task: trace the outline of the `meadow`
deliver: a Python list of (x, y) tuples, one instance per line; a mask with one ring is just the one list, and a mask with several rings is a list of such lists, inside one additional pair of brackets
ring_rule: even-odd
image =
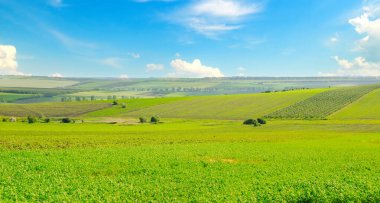
[(0, 201), (69, 201), (168, 201), (204, 201), (268, 201), (272, 202), (287, 201), (359, 201), (376, 202), (380, 201), (380, 152), (379, 121), (365, 122), (355, 122), (348, 126), (342, 121), (273, 121), (269, 125), (256, 128), (245, 126), (236, 121), (194, 120), (176, 120), (170, 119), (161, 124), (124, 125), (90, 124), (56, 124), (0, 123), (1, 134), (0, 139), (1, 156), (0, 161)]

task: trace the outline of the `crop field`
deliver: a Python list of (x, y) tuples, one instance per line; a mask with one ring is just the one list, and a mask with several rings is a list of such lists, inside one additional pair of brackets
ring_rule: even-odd
[(350, 119), (348, 120), (365, 119), (376, 120), (380, 119), (380, 89), (378, 89), (366, 95), (352, 104), (346, 107), (332, 115), (327, 118), (332, 119), (345, 120)]
[(277, 111), (267, 115), (268, 118), (291, 119), (323, 119), (335, 112), (350, 104), (354, 102), (363, 96), (379, 88), (379, 85), (370, 85), (368, 86), (356, 86), (352, 87), (338, 88), (323, 92), (307, 99), (294, 104), (286, 108)]
[[(119, 107), (115, 107), (110, 109), (106, 109), (89, 114), (92, 116), (116, 116), (133, 117), (159, 115), (159, 116), (169, 118), (190, 118), (213, 119), (243, 119), (251, 117), (258, 117), (282, 108), (308, 98), (327, 89), (315, 89), (311, 90), (302, 90), (283, 92), (255, 94), (235, 95), (211, 96), (174, 98), (146, 99), (126, 101), (127, 106), (126, 110)], [(140, 108), (135, 108), (134, 103), (143, 103), (150, 104)]]
[(78, 83), (77, 81), (61, 79), (48, 78), (42, 77), (18, 77), (12, 76), (14, 77), (0, 77), (0, 87), (16, 87), (37, 88), (53, 88), (70, 86), (75, 84)]
[(22, 99), (32, 98), (38, 95), (32, 94), (22, 94), (8, 93), (0, 92), (0, 102), (7, 103), (15, 102), (16, 101)]
[(97, 102), (69, 102), (65, 103), (61, 102), (56, 103), (49, 103), (27, 104), (0, 104), (0, 115), (5, 116), (25, 117), (31, 115), (42, 117), (50, 117), (71, 116), (78, 116), (89, 112), (98, 110), (112, 106), (111, 103)]
[(380, 126), (378, 121), (345, 123), (336, 121), (275, 121), (259, 128), (244, 126), (239, 122), (204, 120), (169, 120), (161, 124), (124, 125), (88, 124), (55, 124), (0, 123), (0, 201), (24, 201), (31, 202), (52, 201), (65, 202), (88, 201), (155, 201), (159, 202), (210, 201), (244, 201), (299, 202), (322, 201), (357, 201), (376, 202), (380, 201), (380, 147)]

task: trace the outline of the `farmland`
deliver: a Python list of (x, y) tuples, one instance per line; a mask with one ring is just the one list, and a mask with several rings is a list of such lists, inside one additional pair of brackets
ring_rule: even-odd
[(342, 109), (329, 117), (331, 119), (348, 120), (363, 119), (376, 120), (380, 119), (380, 89), (378, 89), (374, 91), (363, 97), (352, 104)]
[(50, 103), (30, 104), (26, 105), (22, 104), (0, 104), (0, 115), (7, 116), (25, 117), (31, 115), (42, 117), (49, 117), (70, 116), (76, 116), (87, 113), (93, 111), (105, 108), (110, 107), (111, 103), (105, 103), (97, 102), (99, 103), (79, 102), (72, 102), (70, 103)]
[(291, 119), (321, 119), (325, 118), (331, 114), (354, 102), (363, 96), (372, 91), (379, 88), (379, 85), (371, 85), (369, 86), (361, 86), (353, 87), (339, 88), (332, 90), (323, 92), (293, 105), (270, 114), (266, 117), (270, 118)]
[[(327, 89), (315, 89), (313, 90), (301, 90), (285, 92), (255, 94), (235, 95), (212, 96), (192, 97), (185, 97), (181, 99), (172, 99), (166, 101), (173, 101), (168, 103), (164, 102), (159, 105), (150, 105), (145, 108), (136, 108), (118, 109), (106, 109), (91, 113), (90, 116), (104, 116), (108, 115), (130, 117), (160, 115), (161, 117), (176, 118), (211, 119), (244, 119), (252, 116), (257, 117), (262, 116), (266, 114), (303, 100), (326, 90)], [(153, 99), (144, 99), (144, 101), (156, 101)], [(127, 100), (126, 104), (131, 104)]]
[[(380, 121), (378, 117), (379, 85), (364, 86), (320, 88), (249, 94), (220, 95), (127, 99), (117, 99), (117, 104), (112, 106), (113, 100), (73, 101), (24, 104), (0, 104), (0, 117), (18, 117), (16, 122), (0, 122), (0, 202), (79, 202), (86, 201), (103, 202), (107, 201), (208, 202), (347, 202), (380, 202), (380, 196), (380, 135)], [(75, 89), (41, 89), (32, 93), (56, 96), (60, 93), (78, 95)], [(245, 119), (265, 116), (269, 118), (267, 124), (256, 127), (242, 124)], [(162, 119), (157, 124), (139, 123), (138, 117), (148, 117), (158, 114)], [(61, 117), (69, 117), (83, 122), (65, 124), (60, 122)], [(30, 115), (42, 118), (31, 124), (25, 122), (25, 117)], [(6, 89), (7, 94), (14, 94), (15, 89)], [(47, 117), (52, 118), (48, 124), (42, 120)], [(27, 92), (19, 90), (18, 94)]]
[(121, 126), (100, 124), (40, 124), (30, 125), (22, 123), (0, 123), (1, 128), (0, 145), (1, 151), (0, 196), (2, 201), (158, 201), (338, 201), (371, 201), (376, 202), (380, 200), (379, 174), (380, 165), (379, 134), (380, 130), (378, 121), (371, 123), (357, 123), (347, 126), (343, 122), (321, 121), (295, 121), (289, 122), (277, 121), (268, 126), (257, 128), (241, 126), (240, 122), (180, 120), (168, 120), (166, 124)]

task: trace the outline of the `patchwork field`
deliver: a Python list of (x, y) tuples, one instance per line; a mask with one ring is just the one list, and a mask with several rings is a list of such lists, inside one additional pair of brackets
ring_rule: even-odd
[[(112, 109), (106, 109), (89, 114), (89, 116), (115, 116), (134, 117), (158, 115), (162, 117), (170, 118), (223, 119), (243, 119), (251, 117), (257, 117), (262, 116), (295, 103), (327, 90), (328, 89), (314, 89), (312, 90), (302, 90), (283, 92), (239, 95), (207, 96), (197, 97), (188, 97), (167, 99), (146, 99), (126, 101), (127, 108), (123, 109), (119, 107), (115, 107)], [(151, 104), (140, 108), (135, 108), (134, 103), (146, 103), (150, 103)], [(161, 100), (162, 105), (156, 102)]]
[(84, 201), (153, 201), (164, 202), (210, 201), (289, 202), (332, 201), (340, 202), (353, 201), (379, 202), (380, 198), (379, 176), (380, 172), (380, 126), (378, 121), (345, 123), (334, 121), (276, 121), (259, 128), (244, 126), (239, 122), (204, 120), (168, 120), (162, 124), (129, 125), (125, 126), (98, 124), (46, 124), (0, 123), (0, 201), (50, 201), (69, 202)]
[[(56, 117), (48, 123), (37, 122), (30, 124), (19, 119), (15, 123), (8, 119), (0, 123), (0, 202), (141, 202), (370, 202), (380, 202), (380, 106), (380, 90), (377, 85), (365, 86), (299, 90), (255, 94), (173, 97), (137, 99), (119, 99), (117, 105), (112, 105), (113, 100), (24, 104), (0, 104), (0, 117), (25, 117), (29, 115), (40, 117)], [(242, 124), (245, 119), (266, 116), (270, 118), (266, 124), (257, 127)], [(137, 122), (140, 116), (148, 117), (159, 114), (161, 122), (154, 124)], [(67, 117), (84, 120), (84, 123), (60, 124), (61, 117)]]

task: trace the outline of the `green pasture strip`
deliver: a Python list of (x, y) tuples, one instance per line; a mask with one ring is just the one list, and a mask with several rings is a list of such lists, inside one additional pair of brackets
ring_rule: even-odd
[(335, 112), (356, 101), (363, 96), (380, 87), (379, 85), (368, 85), (366, 86), (359, 86), (349, 87), (337, 88), (317, 94), (307, 99), (294, 104), (287, 107), (266, 115), (267, 118), (282, 119), (323, 119)]

